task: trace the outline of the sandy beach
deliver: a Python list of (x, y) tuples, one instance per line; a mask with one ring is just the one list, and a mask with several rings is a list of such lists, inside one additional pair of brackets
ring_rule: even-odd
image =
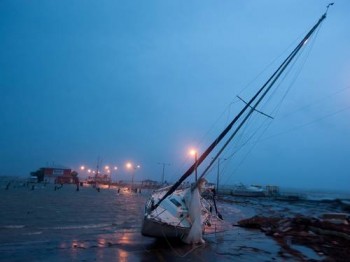
[(299, 245), (291, 243), (292, 252), (281, 245), (274, 237), (268, 236), (260, 230), (245, 228), (237, 226), (240, 220), (250, 218), (256, 215), (267, 216), (292, 216), (300, 214), (307, 216), (316, 216), (331, 212), (343, 212), (342, 207), (334, 202), (318, 202), (313, 201), (287, 202), (261, 198), (240, 198), (227, 196), (219, 200), (218, 208), (225, 221), (215, 221), (204, 236), (206, 243), (198, 246), (186, 245), (178, 241), (163, 239), (159, 240), (142, 236), (140, 230), (145, 200), (151, 191), (142, 190), (141, 194), (132, 194), (126, 191), (119, 191), (115, 188), (103, 189), (98, 192), (91, 187), (81, 187), (79, 191), (72, 185), (64, 185), (60, 190), (54, 190), (54, 184), (44, 186), (40, 185), (33, 190), (27, 187), (20, 187), (5, 189), (1, 189), (0, 250), (0, 261), (341, 261), (316, 251), (305, 245)]

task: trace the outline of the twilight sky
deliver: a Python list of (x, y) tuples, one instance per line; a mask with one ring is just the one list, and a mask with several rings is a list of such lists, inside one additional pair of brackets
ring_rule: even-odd
[[(95, 169), (98, 159), (101, 165), (119, 166), (114, 179), (130, 179), (130, 173), (125, 168), (125, 162), (130, 161), (142, 167), (135, 172), (135, 180), (148, 179), (161, 180), (162, 163), (170, 163), (165, 168), (165, 180), (174, 181), (194, 162), (188, 151), (195, 147), (201, 154), (244, 104), (236, 96), (248, 100), (253, 91), (260, 87), (281, 61), (323, 14), (329, 1), (317, 0), (253, 0), (193, 1), (39, 0), (2, 0), (0, 4), (0, 87), (1, 94), (0, 119), (2, 128), (0, 132), (0, 175), (26, 176), (41, 167), (53, 165), (65, 166), (77, 170), (82, 165)], [(273, 121), (257, 112), (249, 124), (223, 154), (220, 165), (221, 183), (272, 184), (287, 187), (333, 189), (350, 191), (350, 4), (349, 0), (340, 0), (329, 10), (327, 18), (280, 86), (259, 110), (274, 116)], [(209, 182), (215, 182), (217, 165), (207, 175)]]

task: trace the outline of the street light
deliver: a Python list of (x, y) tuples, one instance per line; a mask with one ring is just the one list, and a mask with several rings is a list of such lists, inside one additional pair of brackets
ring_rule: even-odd
[(109, 176), (109, 183), (110, 183), (114, 182), (112, 181), (113, 170), (114, 170), (116, 173), (118, 168), (119, 167), (115, 166), (114, 165), (113, 169), (112, 171), (112, 168), (108, 165), (107, 164), (104, 168), (106, 172)]
[(134, 177), (136, 169), (139, 169), (140, 167), (140, 165), (138, 165), (134, 166), (131, 162), (127, 162), (126, 164), (126, 168), (130, 170), (132, 170), (132, 180), (131, 189), (133, 189), (134, 179)]
[(191, 155), (194, 156), (195, 160), (195, 170), (194, 168), (195, 174), (195, 180), (197, 183), (197, 162), (198, 158), (197, 160), (198, 155), (197, 151), (195, 149), (191, 149), (190, 152)]
[(79, 168), (81, 172), (80, 177), (79, 175), (80, 179), (82, 179), (89, 180), (90, 178), (91, 173), (93, 173), (92, 169), (88, 168), (90, 167), (86, 165), (81, 165)]

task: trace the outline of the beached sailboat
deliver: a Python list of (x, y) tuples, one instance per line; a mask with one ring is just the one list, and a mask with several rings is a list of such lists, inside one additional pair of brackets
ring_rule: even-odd
[[(173, 186), (160, 189), (154, 192), (146, 203), (144, 217), (141, 231), (143, 235), (154, 237), (175, 237), (180, 238), (187, 243), (198, 243), (203, 242), (202, 236), (202, 232), (205, 226), (210, 226), (210, 221), (212, 216), (211, 212), (212, 208), (208, 201), (200, 195), (205, 189), (205, 175), (237, 133), (245, 124), (250, 116), (255, 112), (263, 113), (256, 108), (274, 86), (276, 82), (283, 74), (287, 68), (299, 52), (305, 45), (326, 17), (329, 5), (326, 11), (317, 22), (276, 70), (265, 83), (244, 106), (242, 110), (235, 116), (229, 124), (210, 145), (200, 157), (196, 161), (180, 178)], [(194, 173), (197, 168), (212, 152), (212, 150), (220, 145), (222, 146), (212, 158), (210, 162), (198, 179), (193, 185), (183, 188), (183, 182)], [(225, 142), (222, 140), (228, 136)]]

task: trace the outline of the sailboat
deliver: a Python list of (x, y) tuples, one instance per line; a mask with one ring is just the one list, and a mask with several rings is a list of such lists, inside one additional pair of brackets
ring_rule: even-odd
[[(205, 227), (211, 226), (211, 219), (221, 214), (212, 214), (212, 204), (200, 195), (205, 189), (205, 175), (227, 146), (235, 137), (237, 133), (245, 124), (250, 116), (255, 112), (261, 113), (257, 108), (260, 103), (273, 88), (276, 82), (283, 74), (292, 61), (313, 35), (326, 17), (328, 9), (333, 3), (327, 5), (327, 10), (287, 57), (277, 69), (243, 107), (241, 110), (195, 162), (178, 180), (176, 183), (171, 186), (154, 191), (146, 203), (144, 216), (141, 233), (146, 236), (161, 238), (163, 237), (170, 238), (180, 238), (185, 242), (191, 244), (203, 242), (202, 234)], [(212, 152), (212, 150), (220, 145), (222, 146), (211, 159), (210, 163), (192, 186), (185, 187), (183, 182), (193, 174), (202, 163)]]

